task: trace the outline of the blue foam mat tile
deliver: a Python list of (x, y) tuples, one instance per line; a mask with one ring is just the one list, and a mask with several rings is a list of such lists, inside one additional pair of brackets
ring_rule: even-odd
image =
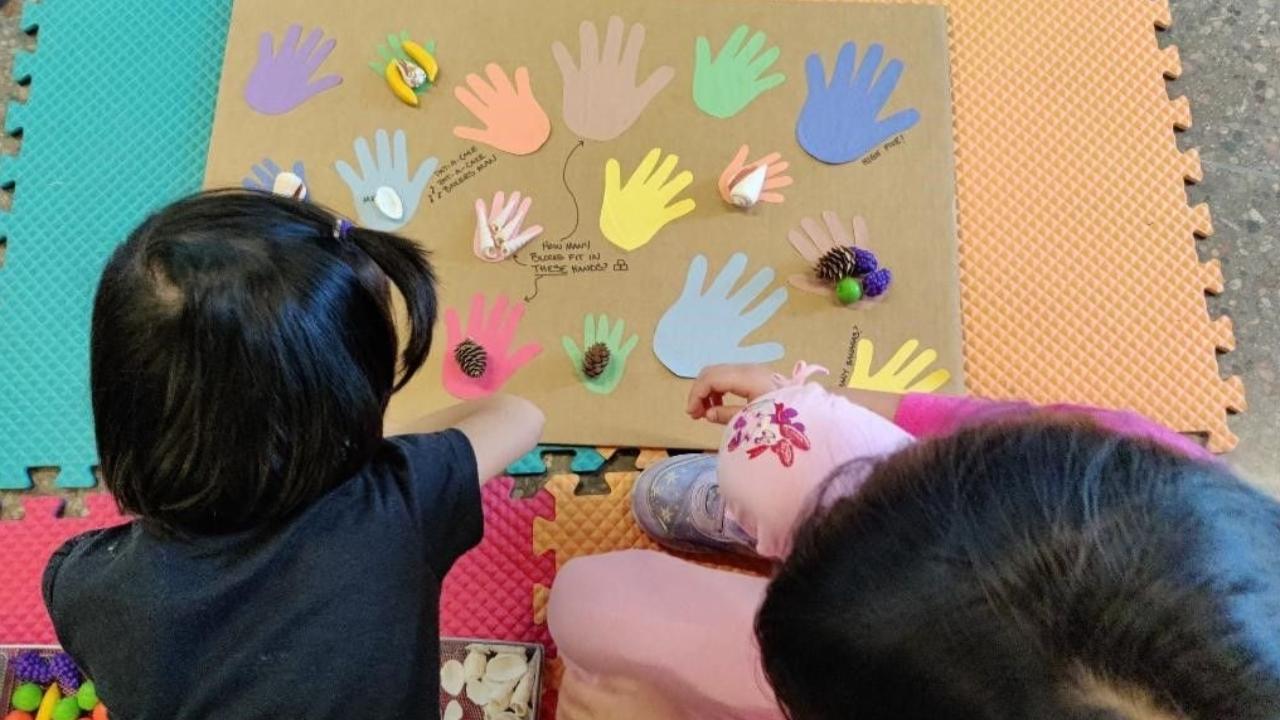
[(27, 108), (26, 104), (18, 101), (10, 101), (6, 107), (4, 121), (4, 129), (7, 134), (11, 135), (15, 135), (19, 132), (24, 130), (28, 121)]
[(33, 60), (33, 53), (25, 51), (19, 51), (14, 54), (11, 75), (15, 83), (24, 84), (30, 79)]
[[(142, 218), (162, 205), (201, 186), (232, 0), (174, 3), (169, 0), (131, 0), (127, 3), (68, 0), (27, 1), (22, 20), (24, 30), (39, 26), (34, 54), (21, 56), (14, 74), (30, 75), (28, 99), (5, 124), (24, 133), (19, 156), (0, 158), (0, 180), (15, 183), (5, 264), (0, 277), (0, 488), (29, 487), (28, 467), (60, 466), (57, 486), (90, 487), (96, 462), (88, 387), (88, 330), (93, 291), (107, 255)], [(86, 68), (92, 68), (92, 81), (85, 81)], [(176, 47), (180, 56), (165, 57)]]
[(606, 459), (595, 447), (583, 446), (540, 445), (507, 467), (507, 474), (514, 476), (524, 476), (545, 474), (548, 470), (544, 456), (547, 454), (572, 453), (573, 457), (570, 463), (571, 471), (577, 473), (594, 473), (604, 466)]

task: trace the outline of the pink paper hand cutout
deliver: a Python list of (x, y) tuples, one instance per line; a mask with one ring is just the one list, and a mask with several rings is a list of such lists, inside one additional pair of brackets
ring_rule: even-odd
[[(442, 383), (446, 391), (458, 399), (469, 400), (489, 396), (501, 389), (513, 374), (543, 352), (539, 343), (528, 343), (511, 352), (511, 346), (525, 310), (524, 302), (511, 304), (505, 295), (497, 296), (491, 311), (486, 313), (487, 300), (483, 292), (473, 296), (464, 334), (456, 308), (450, 307), (445, 310), (446, 340), (446, 355), (443, 360)], [(470, 377), (463, 372), (455, 357), (455, 351), (459, 344), (468, 339), (482, 347), (486, 353), (486, 371), (477, 378)]]
[(288, 112), (318, 94), (341, 84), (342, 78), (335, 74), (324, 76), (314, 81), (310, 79), (333, 51), (336, 41), (332, 38), (320, 45), (324, 33), (320, 28), (313, 29), (299, 47), (302, 26), (296, 24), (289, 27), (276, 53), (272, 33), (264, 32), (260, 38), (258, 58), (245, 87), (244, 96), (247, 103), (253, 110), (266, 115), (276, 115)]
[(658, 67), (642, 82), (637, 81), (639, 58), (645, 40), (645, 28), (638, 23), (631, 26), (624, 47), (623, 40), (625, 25), (620, 17), (613, 16), (608, 21), (602, 50), (597, 27), (588, 20), (580, 24), (580, 56), (577, 65), (564, 43), (553, 42), (552, 51), (563, 78), (563, 112), (566, 125), (583, 139), (606, 141), (615, 138), (630, 127), (649, 103), (674, 78), (675, 72), (671, 66)]
[(793, 184), (793, 178), (785, 173), (789, 166), (788, 161), (783, 161), (780, 153), (773, 152), (751, 163), (746, 163), (750, 146), (743, 144), (733, 159), (720, 176), (718, 184), (719, 193), (724, 201), (732, 204), (730, 193), (732, 184), (746, 173), (762, 165), (767, 166), (764, 191), (760, 196), (760, 201), (768, 203), (782, 203), (786, 200), (781, 193), (775, 191)]
[(491, 63), (485, 67), (488, 83), (474, 72), (466, 77), (468, 88), (457, 86), (454, 93), (459, 102), (484, 125), (483, 129), (461, 126), (455, 127), (453, 131), (456, 137), (481, 143), (515, 155), (527, 155), (539, 149), (549, 137), (551, 126), (548, 117), (535, 98), (531, 89), (529, 71), (525, 66), (515, 69), (515, 86), (499, 65)]

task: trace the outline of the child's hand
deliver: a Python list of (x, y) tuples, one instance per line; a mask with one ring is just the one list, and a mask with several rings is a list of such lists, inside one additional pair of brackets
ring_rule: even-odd
[(765, 394), (778, 388), (778, 382), (774, 373), (768, 366), (760, 364), (722, 364), (708, 367), (701, 371), (693, 383), (688, 396), (687, 412), (694, 419), (705, 419), (718, 424), (725, 424), (742, 408), (742, 404), (724, 405), (724, 396), (730, 395), (744, 399), (748, 403)]

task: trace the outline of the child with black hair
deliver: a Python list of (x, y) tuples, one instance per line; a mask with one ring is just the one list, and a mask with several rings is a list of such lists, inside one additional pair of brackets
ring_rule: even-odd
[(800, 365), (789, 379), (758, 366), (717, 366), (692, 383), (689, 415), (728, 425), (718, 455), (679, 455), (643, 470), (631, 497), (637, 521), (654, 539), (675, 550), (745, 552), (777, 561), (772, 579), (706, 568), (661, 552), (627, 551), (573, 559), (558, 573), (547, 619), (566, 667), (560, 694), (560, 719), (835, 720), (1272, 720), (1280, 717), (1280, 504), (1248, 486), (1191, 441), (1131, 413), (924, 395), (900, 396), (824, 387), (808, 380), (815, 368)]
[[(356, 227), (319, 206), (256, 192), (218, 191), (182, 199), (144, 221), (108, 261), (94, 302), (91, 357), (92, 400), (104, 482), (133, 523), (76, 537), (53, 554), (42, 591), (60, 641), (90, 677), (115, 720), (202, 718), (419, 718), (437, 715), (438, 605), (441, 583), (455, 560), (483, 536), (479, 484), (538, 443), (543, 420), (540, 410), (522, 399), (498, 396), (460, 406), (384, 433), (383, 418), (390, 396), (406, 384), (428, 357), (437, 310), (435, 279), (425, 252), (403, 237)], [(393, 309), (392, 286), (403, 301), (406, 330), (399, 335)]]

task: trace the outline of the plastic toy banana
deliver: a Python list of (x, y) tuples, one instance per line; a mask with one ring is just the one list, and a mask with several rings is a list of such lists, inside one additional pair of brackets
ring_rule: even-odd
[(46, 691), (36, 712), (35, 720), (51, 720), (53, 715), (54, 709), (62, 698), (57, 683), (52, 683)]
[(434, 84), (438, 75), (439, 68), (435, 57), (425, 48), (412, 40), (405, 40), (402, 44), (402, 49), (411, 60), (425, 71), (427, 82)]
[(386, 63), (383, 71), (386, 82), (395, 96), (403, 102), (414, 107), (419, 106), (418, 91), (421, 86), (434, 84), (439, 72), (438, 63), (430, 51), (412, 40), (404, 39), (401, 43), (400, 50), (408, 59), (395, 58)]
[(385, 80), (394, 95), (403, 102), (415, 108), (420, 104), (414, 88), (410, 87), (403, 76), (396, 61), (386, 63), (385, 69)]

